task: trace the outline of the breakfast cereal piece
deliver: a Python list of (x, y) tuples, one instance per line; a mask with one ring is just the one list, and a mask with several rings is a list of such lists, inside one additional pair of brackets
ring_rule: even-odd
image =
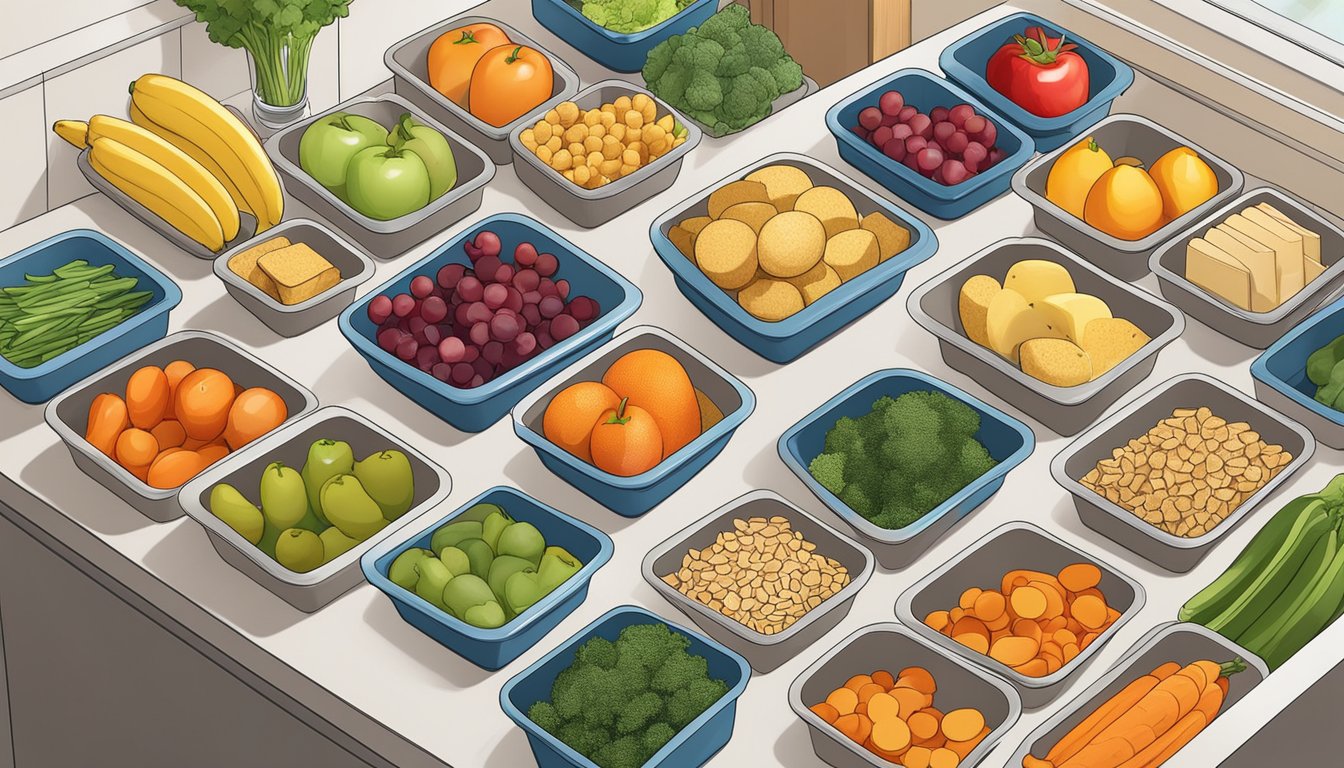
[(298, 304), (309, 299), (338, 284), (341, 279), (339, 270), (305, 243), (298, 243), (288, 247), (268, 252), (259, 259), (258, 266), (275, 285), (279, 300), (286, 305)]

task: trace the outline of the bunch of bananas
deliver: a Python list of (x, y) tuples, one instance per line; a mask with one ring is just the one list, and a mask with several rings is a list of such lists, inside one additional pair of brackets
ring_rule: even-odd
[(1258, 533), (1222, 575), (1183, 605), (1178, 618), (1207, 626), (1261, 657), (1271, 669), (1277, 668), (1344, 612), (1344, 475), (1338, 475), (1321, 492), (1296, 498), (1280, 509)]
[(258, 234), (280, 222), (283, 211), (283, 191), (275, 170), (257, 138), (242, 121), (203, 91), (172, 77), (148, 73), (131, 84), (130, 121), (106, 115), (95, 115), (86, 122), (61, 119), (52, 127), (56, 134), (76, 147), (89, 149), (88, 162), (101, 177), (194, 241), (217, 253), (238, 235), (241, 210), (255, 216)]

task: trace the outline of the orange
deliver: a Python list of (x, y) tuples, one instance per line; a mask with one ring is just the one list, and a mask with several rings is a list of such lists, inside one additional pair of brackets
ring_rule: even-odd
[(1091, 188), (1083, 205), (1084, 221), (1102, 232), (1123, 240), (1138, 240), (1157, 230), (1163, 223), (1163, 199), (1158, 186), (1145, 170), (1134, 165), (1119, 164), (1103, 173)]
[(174, 412), (189, 438), (208, 441), (220, 435), (226, 426), (231, 406), (234, 400), (234, 383), (226, 374), (215, 369), (201, 368), (186, 375), (179, 384), (174, 401)]
[(85, 439), (98, 450), (109, 457), (114, 457), (116, 442), (121, 433), (130, 426), (126, 403), (120, 396), (110, 393), (96, 395), (90, 406), (85, 435)]
[(1163, 202), (1163, 214), (1166, 220), (1173, 220), (1204, 203), (1218, 193), (1218, 182), (1213, 170), (1191, 148), (1182, 146), (1170, 150), (1153, 163), (1150, 174), (1161, 194)]
[(160, 454), (149, 466), (146, 482), (152, 487), (166, 489), (179, 487), (197, 475), (205, 466), (201, 456), (195, 451), (176, 449), (169, 449)]
[(625, 354), (609, 367), (602, 381), (621, 397), (629, 399), (630, 404), (647, 412), (657, 425), (662, 439), (664, 457), (672, 454), (699, 436), (701, 432), (700, 410), (694, 387), (685, 369), (674, 357), (662, 351), (653, 349), (640, 349)]
[(147, 430), (151, 429), (166, 417), (170, 407), (170, 388), (168, 379), (163, 369), (156, 366), (144, 366), (135, 371), (131, 376), (126, 386), (126, 403), (131, 424), (140, 429)]
[(234, 400), (228, 412), (226, 425), (223, 434), (229, 448), (235, 450), (281, 425), (288, 416), (286, 404), (282, 398), (272, 390), (262, 387), (255, 387), (243, 391)]
[(181, 447), (186, 439), (185, 431), (179, 422), (174, 419), (165, 419), (150, 430), (160, 449), (175, 447)]
[(164, 418), (176, 418), (173, 414), (177, 389), (181, 380), (187, 375), (195, 370), (195, 366), (189, 362), (182, 360), (176, 360), (163, 367), (170, 387), (170, 393), (168, 413)]
[(160, 450), (157, 441), (150, 432), (137, 428), (132, 428), (122, 432), (116, 441), (115, 458), (123, 467), (147, 467), (157, 456)]
[(553, 69), (545, 55), (528, 46), (506, 43), (491, 49), (481, 56), (473, 69), (468, 92), (468, 108), (473, 116), (496, 127), (503, 126), (522, 116), (551, 97), (554, 85)]
[(588, 462), (592, 461), (589, 443), (591, 433), (603, 413), (619, 407), (620, 397), (606, 385), (598, 382), (578, 382), (567, 387), (556, 395), (548, 405), (543, 418), (543, 435), (551, 442), (570, 453)]
[(211, 443), (200, 449), (197, 453), (202, 462), (202, 467), (208, 466), (230, 454), (230, 450), (227, 445), (220, 443)]
[(427, 57), (427, 72), (430, 85), (447, 99), (462, 107), (468, 107), (467, 94), (474, 68), (482, 56), (492, 49), (510, 42), (505, 32), (494, 24), (476, 23), (454, 29), (439, 35), (431, 45)]
[(663, 445), (658, 426), (647, 411), (622, 400), (616, 409), (607, 410), (599, 418), (593, 429), (590, 442), (593, 464), (600, 469), (615, 475), (628, 477), (640, 474), (656, 466), (663, 458)]

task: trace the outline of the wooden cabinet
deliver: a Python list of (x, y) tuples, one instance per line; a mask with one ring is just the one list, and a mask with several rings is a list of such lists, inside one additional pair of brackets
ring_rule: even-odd
[(911, 0), (739, 0), (750, 7), (753, 21), (772, 28), (807, 74), (823, 87), (911, 44)]

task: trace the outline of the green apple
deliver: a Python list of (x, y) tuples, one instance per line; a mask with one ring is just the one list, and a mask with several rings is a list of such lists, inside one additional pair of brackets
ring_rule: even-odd
[(362, 148), (350, 161), (346, 177), (346, 193), (350, 205), (361, 213), (373, 219), (390, 220), (418, 211), (430, 202), (431, 187), (429, 173), (423, 161), (413, 152), (388, 146)]
[(410, 113), (404, 113), (387, 138), (387, 144), (415, 153), (426, 166), (431, 183), (430, 200), (436, 199), (454, 186), (457, 181), (457, 169), (452, 148), (445, 136), (436, 129), (415, 121)]
[(387, 142), (388, 131), (376, 122), (366, 117), (341, 112), (337, 112), (317, 120), (304, 130), (299, 147), (300, 164), (303, 170), (325, 187), (342, 196), (349, 163), (356, 153), (368, 147), (382, 145)]

